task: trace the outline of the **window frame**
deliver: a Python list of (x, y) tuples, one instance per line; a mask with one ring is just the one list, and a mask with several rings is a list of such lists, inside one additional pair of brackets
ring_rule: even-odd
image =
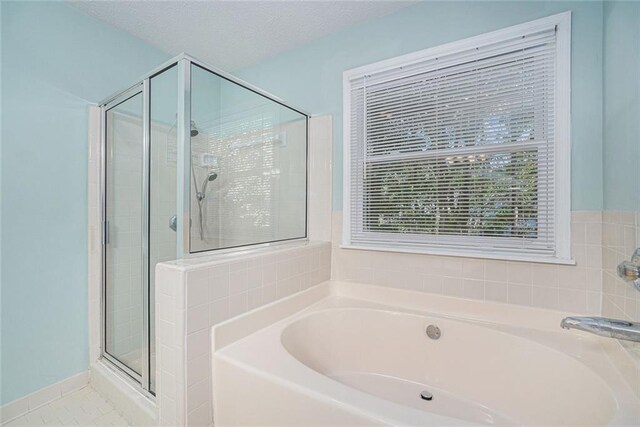
[[(574, 265), (575, 261), (571, 257), (571, 92), (571, 10), (561, 13), (510, 27), (396, 57), (348, 70), (343, 72), (343, 223), (341, 248), (453, 256)], [(554, 152), (555, 160), (554, 169), (555, 179), (554, 183), (555, 195), (554, 218), (556, 234), (554, 244), (554, 255), (523, 254), (503, 252), (492, 252), (475, 249), (451, 248), (441, 248), (418, 244), (411, 248), (406, 242), (398, 242), (382, 244), (365, 244), (351, 241), (351, 205), (352, 201), (351, 186), (351, 150), (353, 142), (351, 138), (351, 81), (360, 77), (408, 66), (435, 58), (525, 35), (556, 25), (556, 69), (554, 114), (555, 120), (554, 139), (555, 143)], [(385, 236), (390, 240), (395, 233), (389, 233)], [(466, 236), (452, 236), (463, 240)]]

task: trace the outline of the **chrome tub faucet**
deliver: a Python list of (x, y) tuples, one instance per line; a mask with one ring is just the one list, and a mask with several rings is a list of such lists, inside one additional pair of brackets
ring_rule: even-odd
[(610, 319), (601, 317), (566, 317), (561, 322), (562, 329), (575, 329), (584, 331), (605, 337), (636, 342), (640, 342), (640, 323), (623, 320)]

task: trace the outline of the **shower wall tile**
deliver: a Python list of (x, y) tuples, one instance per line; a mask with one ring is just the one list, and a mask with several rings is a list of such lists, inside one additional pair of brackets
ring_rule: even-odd
[(307, 244), (297, 244), (284, 247), (263, 249), (247, 254), (217, 255), (159, 264), (156, 271), (156, 313), (158, 360), (157, 372), (160, 420), (161, 425), (212, 425), (210, 354), (210, 329), (214, 325), (235, 316), (329, 280), (331, 271), (331, 244), (327, 242), (311, 242)]
[[(342, 224), (342, 212), (333, 212), (333, 246), (332, 279), (361, 282), (459, 297), (559, 310), (576, 313), (597, 314), (601, 313), (603, 252), (601, 241), (603, 235), (602, 212), (572, 212), (572, 253), (577, 265), (562, 265), (415, 254), (357, 250), (340, 248)], [(617, 237), (622, 242), (625, 233), (619, 231)]]

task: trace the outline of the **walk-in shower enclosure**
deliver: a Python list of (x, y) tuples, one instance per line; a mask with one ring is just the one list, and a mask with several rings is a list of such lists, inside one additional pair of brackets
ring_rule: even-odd
[(154, 270), (158, 262), (184, 258), (212, 251), (223, 251), (306, 238), (308, 116), (273, 96), (185, 55), (181, 55), (151, 73), (130, 88), (111, 97), (101, 104), (102, 124), (102, 218), (103, 232), (102, 305), (102, 357), (125, 373), (151, 395), (155, 393)]

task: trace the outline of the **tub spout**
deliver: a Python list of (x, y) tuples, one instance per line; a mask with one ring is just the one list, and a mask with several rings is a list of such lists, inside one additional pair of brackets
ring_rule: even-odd
[(622, 320), (611, 319), (599, 317), (566, 317), (561, 322), (561, 327), (565, 329), (576, 329), (588, 332), (597, 335), (605, 337), (631, 341), (640, 342), (640, 323), (638, 323)]

